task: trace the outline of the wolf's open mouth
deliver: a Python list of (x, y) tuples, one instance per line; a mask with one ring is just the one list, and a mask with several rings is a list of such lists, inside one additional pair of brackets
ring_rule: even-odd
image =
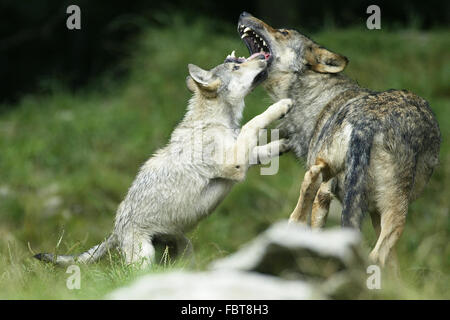
[[(269, 57), (263, 52), (255, 53), (248, 57), (249, 58), (241, 57), (236, 57), (235, 55), (235, 51), (234, 51), (226, 57), (225, 62), (225, 63), (230, 62), (236, 63), (240, 64), (254, 59), (268, 60)], [(266, 79), (267, 77), (267, 70), (265, 69), (258, 74), (256, 76), (253, 81), (253, 86), (255, 86)]]
[(235, 55), (235, 51), (234, 51), (226, 57), (225, 62), (243, 63), (243, 62), (251, 60), (257, 58), (264, 60), (266, 60), (268, 59), (264, 53), (262, 52), (252, 54), (252, 55), (247, 58), (243, 57), (236, 57)]
[(259, 34), (249, 27), (243, 25), (239, 25), (238, 28), (239, 35), (246, 45), (251, 55), (258, 53), (264, 53), (265, 59), (269, 62), (272, 58), (272, 53), (269, 45), (267, 40), (263, 36)]
[(245, 27), (244, 25), (239, 25), (238, 30), (240, 35), (247, 47), (251, 55), (247, 58), (243, 57), (235, 57), (234, 51), (226, 58), (225, 62), (229, 62), (242, 63), (249, 60), (253, 59), (257, 57), (261, 59), (265, 59), (269, 64), (272, 59), (272, 53), (270, 47), (267, 43), (263, 36), (258, 34), (249, 27)]

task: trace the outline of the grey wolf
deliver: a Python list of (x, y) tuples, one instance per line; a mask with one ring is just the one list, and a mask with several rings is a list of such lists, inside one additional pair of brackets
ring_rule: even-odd
[(225, 197), (235, 183), (243, 180), (253, 158), (265, 158), (274, 156), (286, 149), (286, 140), (275, 140), (263, 146), (258, 146), (258, 131), (287, 113), (291, 105), (290, 99), (284, 99), (276, 103), (244, 125), (240, 131), (239, 123), (243, 114), (245, 96), (261, 82), (266, 75), (267, 60), (264, 55), (253, 55), (247, 59), (237, 58), (232, 53), (224, 63), (208, 71), (189, 64), (188, 88), (193, 92), (184, 118), (174, 130), (167, 146), (157, 151), (141, 168), (138, 174), (118, 208), (112, 233), (104, 242), (78, 255), (57, 255), (42, 253), (34, 256), (38, 259), (62, 265), (78, 262), (85, 263), (96, 261), (112, 248), (119, 248), (123, 254), (127, 263), (141, 263), (145, 266), (154, 261), (155, 252), (154, 241), (166, 241), (174, 244), (177, 252), (189, 254), (193, 249), (190, 242), (183, 233), (196, 225), (199, 220), (209, 215)]
[(298, 203), (289, 220), (293, 222), (306, 223), (310, 213), (312, 227), (324, 226), (332, 196), (336, 196), (343, 206), (341, 221), (343, 227), (360, 228), (364, 213), (369, 212), (379, 239), (369, 257), (375, 262), (384, 265), (404, 227), (409, 204), (420, 195), (438, 163), (441, 137), (438, 124), (428, 103), (422, 98), (406, 90), (392, 90), (377, 92), (361, 87), (342, 73), (348, 63), (348, 59), (321, 46), (295, 30), (273, 28), (262, 21), (244, 12), (238, 21), (238, 32), (251, 53), (263, 52), (269, 56), (268, 77), (262, 85), (274, 100), (289, 98), (293, 101), (292, 111), (281, 121), (279, 128), (289, 140), (288, 144), (297, 157), (306, 160), (307, 171), (302, 184)]

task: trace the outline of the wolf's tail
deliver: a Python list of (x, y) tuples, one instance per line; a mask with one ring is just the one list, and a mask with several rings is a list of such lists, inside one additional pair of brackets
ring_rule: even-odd
[(93, 247), (87, 251), (82, 253), (78, 255), (56, 255), (48, 253), (38, 253), (33, 257), (42, 261), (54, 263), (58, 265), (69, 265), (75, 263), (90, 263), (94, 262), (98, 260), (109, 250), (117, 246), (116, 236), (112, 235), (103, 242)]
[(359, 126), (353, 128), (348, 149), (346, 156), (346, 167), (344, 189), (345, 192), (341, 222), (342, 227), (360, 228), (364, 212), (367, 210), (367, 202), (365, 198), (367, 181), (367, 173), (370, 161), (370, 154), (375, 130), (369, 126)]

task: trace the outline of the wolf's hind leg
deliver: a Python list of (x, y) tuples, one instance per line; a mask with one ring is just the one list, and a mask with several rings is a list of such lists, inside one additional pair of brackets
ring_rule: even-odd
[(295, 222), (299, 222), (306, 225), (308, 216), (311, 212), (313, 204), (314, 198), (319, 188), (322, 181), (322, 171), (328, 167), (326, 163), (322, 161), (319, 161), (306, 172), (301, 186), (299, 198), (296, 206), (293, 212), (291, 213), (289, 221), (290, 223)]
[[(380, 213), (376, 211), (371, 211), (370, 214), (371, 219), (373, 228), (374, 228), (376, 236), (376, 239), (378, 239), (380, 235), (381, 231), (381, 220)], [(393, 246), (389, 255), (389, 259), (388, 264), (390, 264), (391, 265), (395, 275), (400, 276), (400, 271), (399, 266), (398, 259), (395, 246), (394, 248)]]
[(134, 233), (123, 243), (121, 249), (124, 255), (127, 264), (140, 264), (141, 267), (144, 268), (153, 263), (155, 258), (155, 249), (152, 242), (151, 238), (145, 235)]
[(336, 183), (336, 179), (332, 178), (326, 182), (323, 182), (320, 186), (313, 203), (311, 217), (311, 228), (321, 228), (325, 225), (329, 211), (330, 204), (332, 199)]
[[(378, 263), (382, 266), (385, 266), (387, 260), (390, 256), (393, 248), (401, 235), (405, 224), (408, 207), (408, 200), (406, 196), (400, 196), (392, 194), (390, 198), (391, 201), (387, 202), (389, 205), (382, 210), (381, 215), (381, 230), (376, 245), (370, 254), (370, 258), (373, 262)], [(392, 261), (394, 265), (394, 268), (397, 268), (395, 258), (395, 253), (393, 253)]]
[(415, 181), (416, 167), (414, 152), (409, 149), (405, 149), (399, 154), (394, 156), (383, 150), (379, 150), (375, 153), (376, 157), (373, 158), (374, 166), (377, 170), (374, 175), (374, 187), (377, 210), (380, 216), (380, 233), (375, 246), (370, 255), (371, 260), (383, 267), (388, 264), (397, 272), (396, 259), (394, 248), (403, 231), (406, 219), (412, 189)]

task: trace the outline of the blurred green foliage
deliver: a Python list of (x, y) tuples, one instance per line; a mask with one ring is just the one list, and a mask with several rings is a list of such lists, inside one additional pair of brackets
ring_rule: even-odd
[[(51, 0), (29, 1), (4, 0), (0, 2), (0, 103), (15, 102), (26, 93), (47, 92), (46, 81), (57, 76), (60, 82), (73, 89), (78, 89), (97, 80), (98, 76), (108, 70), (109, 75), (122, 78), (128, 69), (118, 67), (118, 62), (130, 53), (126, 48), (135, 36), (149, 26), (157, 28), (170, 26), (174, 16), (182, 16), (188, 21), (209, 19), (214, 22), (213, 31), (221, 23), (236, 23), (241, 12), (247, 11), (276, 27), (301, 27), (311, 31), (332, 27), (344, 27), (365, 25), (368, 6), (373, 4), (373, 0), (346, 0), (345, 2), (332, 0), (310, 1), (286, 0), (281, 1), (261, 0), (230, 0), (226, 1), (182, 0), (151, 1), (147, 0), (122, 1), (118, 0), (99, 1), (81, 0)], [(450, 2), (441, 0), (395, 0), (377, 0), (376, 4), (381, 8), (382, 27), (400, 28), (411, 27), (424, 30), (449, 27), (450, 21)], [(67, 29), (66, 20), (69, 16), (66, 12), (68, 5), (78, 5), (81, 10), (81, 30), (73, 31)], [(236, 32), (233, 27), (229, 32)]]
[[(89, 87), (75, 94), (60, 86), (56, 79), (49, 83), (51, 94), (25, 96), (16, 107), (0, 115), (0, 298), (100, 298), (112, 289), (127, 283), (142, 272), (124, 265), (119, 257), (108, 257), (94, 265), (82, 267), (81, 290), (70, 291), (66, 287), (67, 275), (64, 269), (42, 264), (32, 259), (30, 250), (53, 252), (63, 232), (63, 237), (57, 252), (80, 252), (101, 241), (110, 232), (117, 206), (126, 193), (140, 165), (154, 152), (166, 143), (174, 127), (183, 116), (190, 94), (185, 85), (188, 63), (194, 63), (204, 68), (210, 68), (222, 62), (227, 54), (236, 49), (238, 55), (248, 55), (238, 37), (211, 32), (210, 25), (203, 23), (191, 23), (175, 20), (169, 28), (145, 30), (132, 48), (132, 56), (124, 62), (130, 72), (125, 80), (114, 82), (105, 77)], [(332, 29), (313, 34), (314, 39), (328, 48), (347, 56), (351, 60), (346, 73), (363, 85), (372, 89), (406, 88), (427, 99), (435, 112), (442, 131), (441, 165), (434, 175), (423, 196), (410, 207), (406, 228), (398, 246), (402, 278), (383, 282), (383, 291), (354, 298), (449, 298), (450, 248), (448, 244), (450, 227), (449, 211), (450, 177), (450, 118), (448, 111), (450, 104), (450, 32), (436, 30), (432, 32), (404, 31), (353, 29)], [(237, 185), (213, 214), (189, 234), (194, 244), (197, 268), (202, 269), (212, 260), (234, 251), (275, 221), (288, 217), (296, 203), (304, 169), (300, 161), (288, 154), (280, 158), (280, 170), (275, 176), (260, 176), (258, 166), (251, 169), (246, 181)], [(263, 111), (272, 103), (262, 88), (257, 88), (247, 99), (245, 121)], [(376, 240), (368, 220), (363, 228), (367, 253)], [(182, 262), (154, 266), (148, 271), (157, 272), (184, 266)], [(329, 219), (328, 227), (338, 224), (339, 216), (335, 211)]]

